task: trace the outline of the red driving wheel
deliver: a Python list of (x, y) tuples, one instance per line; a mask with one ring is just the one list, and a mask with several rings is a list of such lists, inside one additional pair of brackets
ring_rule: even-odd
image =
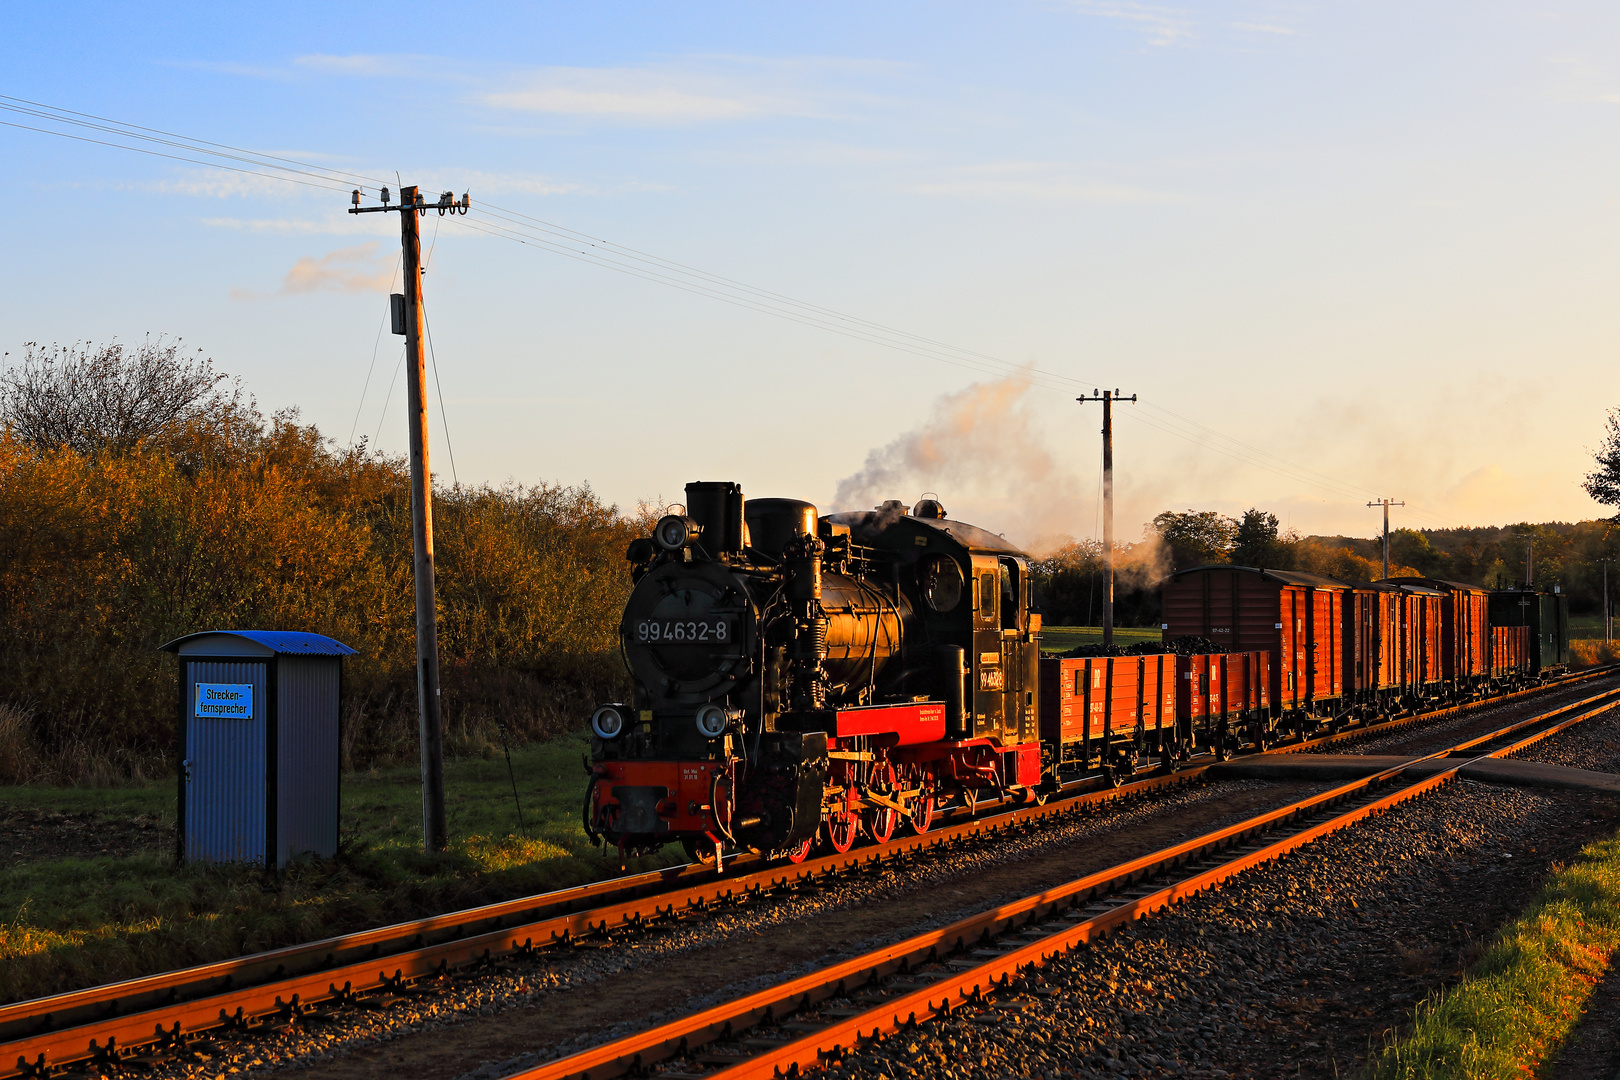
[(858, 834), (859, 817), (853, 810), (840, 809), (829, 812), (826, 819), (826, 827), (830, 844), (837, 853), (847, 852), (853, 845)]
[[(893, 837), (900, 820), (900, 813), (892, 807), (880, 805), (873, 805), (864, 812), (865, 822), (868, 833), (877, 844), (885, 843)], [(883, 794), (892, 797), (896, 787), (893, 767), (886, 763), (881, 763), (873, 768), (872, 779), (884, 787)]]
[(936, 800), (934, 792), (931, 788), (925, 788), (919, 794), (913, 804), (910, 821), (913, 829), (919, 834), (925, 833), (932, 827), (936, 814)]

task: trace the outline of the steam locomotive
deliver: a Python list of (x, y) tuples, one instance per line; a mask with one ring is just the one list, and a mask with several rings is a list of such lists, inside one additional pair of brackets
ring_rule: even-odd
[(1040, 617), (1029, 612), (1029, 557), (997, 535), (947, 517), (938, 500), (925, 498), (909, 509), (893, 501), (874, 511), (819, 516), (813, 504), (789, 499), (748, 499), (734, 482), (687, 484), (685, 513), (667, 515), (628, 549), (634, 583), (619, 632), (636, 689), (632, 702), (603, 704), (592, 714), (592, 770), (585, 802), (586, 832), (635, 853), (679, 840), (693, 857), (722, 857), (726, 850), (748, 849), (803, 860), (820, 832), (835, 850), (847, 850), (862, 832), (886, 842), (902, 822), (925, 832), (948, 801), (978, 791), (1035, 800), (1044, 774), (1036, 705)]
[(1068, 778), (1094, 774), (1117, 783), (1147, 760), (1168, 768), (1202, 750), (1218, 757), (1292, 738), (1518, 688), (1562, 671), (1567, 662), (1567, 597), (1525, 591), (1497, 592), (1429, 578), (1354, 584), (1309, 574), (1221, 564), (1176, 572), (1162, 587), (1165, 645), (1145, 647), (1142, 655), (1040, 656), (1041, 615), (1032, 611), (1028, 556), (996, 534), (950, 518), (937, 498), (821, 517), (811, 503), (788, 499), (746, 499), (734, 482), (688, 483), (684, 512), (664, 516), (626, 551), (634, 583), (619, 630), (635, 697), (595, 709), (583, 817), (587, 835), (635, 855), (679, 841), (694, 859), (717, 860), (742, 849), (802, 862), (819, 838), (843, 852), (863, 833), (884, 843), (902, 826), (926, 832), (942, 807), (987, 795), (1037, 802)]

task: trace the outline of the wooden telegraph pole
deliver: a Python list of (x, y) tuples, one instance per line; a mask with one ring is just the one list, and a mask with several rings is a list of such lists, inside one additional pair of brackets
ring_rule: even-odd
[(1103, 406), (1103, 492), (1104, 504), (1103, 527), (1103, 551), (1106, 581), (1103, 620), (1103, 645), (1113, 645), (1115, 576), (1114, 569), (1113, 515), (1113, 457), (1111, 404), (1116, 401), (1136, 402), (1138, 396), (1123, 397), (1116, 388), (1112, 391), (1094, 391), (1092, 396), (1083, 396), (1075, 400), (1084, 403), (1099, 400)]
[(424, 847), (428, 853), (444, 851), (448, 843), (444, 791), (443, 738), (436, 617), (436, 602), (432, 518), (432, 483), (429, 457), (423, 344), (424, 324), (419, 219), (430, 208), (464, 214), (471, 202), (465, 194), (458, 204), (448, 191), (433, 205), (422, 200), (418, 187), (401, 187), (399, 206), (390, 206), (388, 188), (381, 189), (381, 207), (360, 207), (360, 191), (352, 193), (351, 213), (400, 212), (405, 292), (392, 298), (393, 332), (405, 336), (408, 395), (408, 412), (416, 631), (416, 668), (418, 693)]
[(1608, 565), (1616, 560), (1611, 557), (1603, 557), (1598, 560), (1603, 567), (1603, 616), (1604, 638), (1605, 642), (1610, 641), (1612, 625), (1608, 586)]
[(1389, 511), (1391, 506), (1405, 506), (1404, 501), (1396, 502), (1390, 499), (1386, 498), (1379, 501), (1365, 504), (1369, 507), (1382, 506), (1383, 510), (1383, 578), (1387, 580), (1390, 576), (1390, 526)]

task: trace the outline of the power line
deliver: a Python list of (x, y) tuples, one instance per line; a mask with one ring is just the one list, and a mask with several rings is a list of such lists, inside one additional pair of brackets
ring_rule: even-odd
[(347, 185), (315, 183), (289, 176), (233, 167), (221, 163), (180, 156), (114, 142), (86, 137), (63, 132), (0, 120), (0, 125), (57, 136), (62, 138), (116, 148), (163, 158), (205, 166), (263, 178), (280, 180), (325, 190), (344, 191)]
[(452, 442), (445, 407), (445, 403), (434, 351), (430, 320), (424, 303), (423, 308), (423, 319), (427, 334), (430, 358), (432, 365), (436, 390), (441, 408), (441, 421), (444, 429), (446, 446), (452, 465), (452, 474), (455, 485), (459, 487), (459, 478), (456, 467)]
[[(481, 204), (473, 209), (508, 224), (459, 222), (464, 227), (497, 236), (709, 298), (895, 350), (993, 375), (1022, 377), (1040, 388), (1060, 392), (1083, 385), (1079, 378), (1016, 364), (984, 353), (958, 347), (740, 283), (600, 239), (490, 204)], [(1140, 416), (1139, 422), (1256, 468), (1357, 502), (1376, 490), (1342, 481), (1227, 435), (1169, 409), (1148, 406), (1161, 415), (1158, 421)], [(1216, 439), (1228, 446), (1210, 445)], [(532, 227), (517, 219), (535, 222)], [(1444, 521), (1439, 515), (1425, 515)]]
[[(380, 321), (375, 341), (373, 354), (357, 409), (355, 420), (351, 428), (351, 434), (349, 440), (349, 446), (353, 445), (355, 431), (363, 409), (364, 400), (369, 389), (369, 383), (373, 373), (380, 345), (380, 340), (383, 330), (389, 319), (389, 312), (385, 310)], [(390, 293), (392, 293), (393, 285), (397, 280), (400, 267), (401, 256), (396, 258), (394, 272), (390, 285)]]
[[(267, 154), (157, 129), (0, 94), (0, 110), (86, 128), (229, 159), (311, 176), (347, 185), (354, 180), (368, 181), (374, 186), (385, 182), (371, 177), (275, 155)], [(44, 129), (30, 128), (52, 134), (65, 134)], [(276, 162), (299, 167), (288, 170)]]
[[(462, 220), (465, 227), (656, 283), (856, 340), (989, 375), (1020, 378), (1041, 389), (1064, 393), (1083, 388), (1090, 380), (1023, 365), (805, 301), (629, 247), (508, 208), (485, 203), (477, 208), (487, 219), (482, 226)], [(362, 187), (382, 187), (384, 182), (375, 177), (171, 132), (1, 94), (0, 110), (199, 155), (195, 157), (4, 120), (1, 125), (212, 168), (330, 190), (344, 190), (358, 180)], [(1247, 465), (1346, 498), (1360, 499), (1377, 490), (1349, 483), (1223, 433), (1157, 404), (1143, 404), (1157, 416), (1136, 415), (1135, 421)], [(1432, 520), (1450, 520), (1413, 504), (1408, 511)]]

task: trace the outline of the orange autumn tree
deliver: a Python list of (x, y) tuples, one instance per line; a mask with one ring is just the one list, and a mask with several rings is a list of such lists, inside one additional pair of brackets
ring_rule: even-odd
[[(339, 448), (290, 410), (265, 421), (242, 394), (218, 394), (216, 379), (196, 379), (198, 408), (180, 410), (132, 438), (106, 439), (85, 423), (71, 439), (15, 423), (15, 386), (35, 368), (8, 371), (10, 398), (0, 392), (0, 546), (0, 706), (25, 718), (26, 752), (8, 754), (9, 781), (102, 779), (167, 772), (174, 739), (174, 659), (156, 650), (173, 637), (203, 629), (280, 628), (328, 633), (360, 650), (346, 667), (343, 745), (350, 766), (408, 757), (415, 747), (414, 634), (408, 496), (404, 461), (365, 448)], [(449, 487), (436, 492), (436, 538), (446, 717), (452, 749), (478, 750), (503, 720), (516, 738), (539, 738), (577, 727), (590, 704), (621, 689), (615, 628), (629, 582), (621, 553), (643, 526), (581, 487)]]

